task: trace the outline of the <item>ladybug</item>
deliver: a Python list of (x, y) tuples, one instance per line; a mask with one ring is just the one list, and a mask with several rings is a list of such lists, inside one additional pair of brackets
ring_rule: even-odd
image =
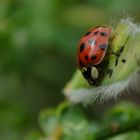
[(83, 75), (87, 80), (90, 83), (88, 84), (96, 85), (96, 80), (98, 79), (99, 75), (99, 71), (98, 67), (102, 62), (104, 59), (109, 45), (109, 41), (111, 32), (111, 28), (103, 26), (99, 26), (90, 30), (84, 35), (80, 41), (78, 46), (77, 59), (78, 67), (81, 71)]
[[(111, 30), (111, 28), (104, 26), (98, 26), (90, 30), (84, 35), (80, 41), (78, 46), (77, 59), (78, 68), (80, 69), (83, 75), (88, 82), (93, 85), (97, 85), (97, 81), (99, 81), (102, 77), (102, 75), (104, 75), (103, 69), (108, 65), (108, 61), (104, 61), (107, 54), (108, 47), (109, 45)], [(110, 52), (110, 54), (112, 54), (116, 56), (115, 66), (117, 66), (119, 58), (124, 49), (125, 45), (129, 38), (129, 34), (125, 41), (119, 48), (118, 52)], [(113, 72), (113, 69), (106, 70), (106, 71), (109, 76), (110, 78)], [(122, 62), (124, 63), (127, 61), (124, 59), (122, 59)], [(102, 63), (103, 62), (105, 63)]]

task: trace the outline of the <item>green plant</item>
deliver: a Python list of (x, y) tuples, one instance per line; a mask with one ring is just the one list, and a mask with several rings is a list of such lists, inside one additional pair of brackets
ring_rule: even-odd
[[(76, 103), (83, 102), (81, 103), (88, 104), (92, 103), (97, 100), (98, 100), (102, 102), (111, 99), (115, 99), (123, 94), (129, 94), (131, 90), (132, 91), (135, 92), (139, 90), (139, 88), (138, 84), (140, 81), (139, 67), (140, 65), (140, 54), (139, 56), (140, 50), (140, 40), (139, 42), (140, 34), (140, 26), (134, 23), (133, 23), (132, 19), (128, 18), (129, 19), (122, 20), (119, 22), (117, 26), (113, 29), (111, 37), (112, 38), (111, 43), (111, 48), (110, 46), (111, 51), (116, 52), (120, 49), (122, 45), (126, 42), (125, 47), (119, 59), (118, 65), (115, 67), (116, 56), (112, 55), (108, 58), (109, 63), (103, 67), (104, 71), (109, 69), (113, 69), (113, 73), (111, 77), (107, 75), (105, 75), (102, 79), (101, 84), (97, 87), (90, 86), (87, 82), (82, 76), (81, 71), (77, 70), (74, 75), (70, 82), (67, 84), (64, 90), (64, 93), (69, 100)], [(126, 59), (126, 63), (122, 63), (122, 59)]]
[[(108, 58), (109, 62), (108, 65), (104, 67), (104, 70), (111, 68), (113, 68), (114, 72), (111, 78), (107, 75), (103, 78), (100, 87), (93, 87), (88, 84), (86, 80), (82, 77), (81, 73), (77, 70), (72, 79), (67, 85), (64, 90), (65, 95), (71, 102), (67, 102), (62, 103), (55, 109), (47, 109), (41, 112), (39, 118), (39, 123), (43, 133), (39, 139), (37, 136), (36, 140), (47, 140), (45, 139), (62, 140), (102, 140), (106, 139), (117, 140), (125, 140), (129, 139), (138, 140), (140, 139), (139, 126), (140, 128), (140, 112), (138, 106), (128, 102), (119, 103), (118, 105), (113, 106), (100, 117), (97, 115), (99, 118), (93, 117), (89, 119), (84, 109), (80, 105), (72, 104), (70, 103), (72, 102), (76, 103), (90, 104), (97, 100), (99, 100), (101, 103), (110, 99), (115, 98), (124, 93), (128, 93), (129, 90), (136, 92), (139, 87), (137, 83), (140, 79), (139, 70), (139, 65), (140, 55), (139, 57), (140, 50), (139, 43), (140, 30), (139, 26), (133, 23), (131, 19), (126, 19), (119, 22), (117, 26), (113, 31), (112, 35), (111, 50), (115, 51), (119, 50), (122, 45), (127, 39), (129, 37), (123, 52), (119, 59), (117, 67), (114, 66), (116, 59), (113, 55)], [(31, 133), (32, 134), (27, 136), (26, 140), (31, 140), (36, 135)], [(125, 64), (119, 61), (124, 58), (127, 60)], [(96, 109), (92, 110), (92, 111), (98, 114)]]

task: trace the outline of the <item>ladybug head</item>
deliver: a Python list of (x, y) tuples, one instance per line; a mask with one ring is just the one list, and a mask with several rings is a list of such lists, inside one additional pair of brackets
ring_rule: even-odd
[(86, 67), (83, 67), (81, 70), (82, 73), (85, 78), (89, 83), (89, 84), (96, 85), (96, 80), (98, 77), (99, 73), (96, 67), (90, 66)]

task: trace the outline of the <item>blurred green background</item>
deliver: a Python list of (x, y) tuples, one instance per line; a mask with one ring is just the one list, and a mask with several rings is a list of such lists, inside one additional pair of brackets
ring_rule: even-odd
[(32, 129), (38, 128), (38, 113), (44, 108), (58, 105), (64, 98), (62, 92), (64, 86), (71, 77), (76, 68), (76, 51), (77, 43), (81, 36), (85, 31), (93, 26), (102, 25), (113, 25), (121, 19), (127, 17), (128, 15), (135, 19), (138, 23), (140, 20), (140, 7), (139, 9), (140, 1), (138, 0), (97, 0), (0, 0), (0, 140), (20, 140)]

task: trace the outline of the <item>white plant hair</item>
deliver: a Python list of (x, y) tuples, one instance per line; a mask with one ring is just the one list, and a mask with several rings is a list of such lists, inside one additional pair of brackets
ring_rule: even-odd
[(66, 94), (67, 97), (71, 102), (76, 103), (81, 103), (85, 105), (91, 104), (95, 102), (96, 101), (98, 101), (102, 103), (108, 101), (112, 99), (116, 100), (117, 99), (122, 95), (128, 93), (126, 94), (130, 94), (132, 92), (139, 93), (140, 91), (140, 75), (139, 71), (137, 71), (127, 79), (123, 81), (121, 81), (108, 85), (101, 86), (87, 89), (85, 88), (74, 89), (69, 92), (71, 93)]
[(130, 34), (130, 36), (131, 34), (134, 38), (136, 34), (140, 32), (140, 26), (136, 23), (134, 23), (132, 18), (130, 17), (126, 18), (128, 19), (121, 19), (121, 22), (129, 26), (128, 27), (127, 29)]

